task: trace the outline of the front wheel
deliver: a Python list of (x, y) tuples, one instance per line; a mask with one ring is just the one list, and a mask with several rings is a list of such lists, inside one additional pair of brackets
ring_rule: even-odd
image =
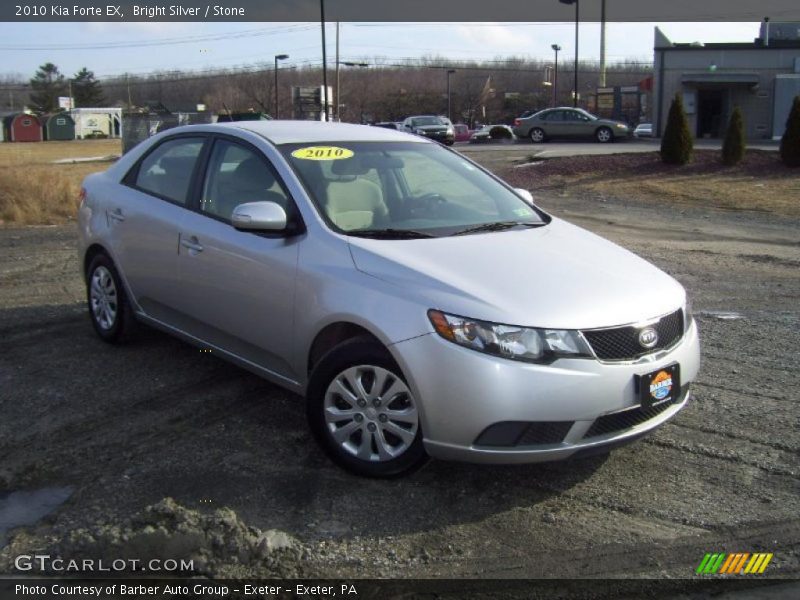
[(596, 139), (599, 143), (608, 143), (613, 141), (613, 132), (607, 127), (602, 127), (597, 130), (595, 135)]
[(545, 139), (545, 135), (544, 131), (540, 128), (532, 128), (529, 134), (530, 139), (534, 143), (542, 143)]
[(345, 342), (328, 353), (314, 369), (307, 393), (307, 418), (314, 436), (332, 460), (340, 466), (360, 476), (384, 478), (401, 476), (418, 468), (428, 459), (423, 446), (417, 402), (405, 381), (398, 366), (383, 346), (367, 338), (357, 338)]
[(92, 259), (87, 272), (87, 303), (92, 324), (99, 337), (108, 343), (115, 343), (124, 339), (133, 330), (135, 321), (131, 308), (119, 275), (111, 259), (106, 254), (99, 254)]

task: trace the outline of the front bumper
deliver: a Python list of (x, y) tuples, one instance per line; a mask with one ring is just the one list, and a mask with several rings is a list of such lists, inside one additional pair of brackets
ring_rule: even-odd
[(454, 134), (449, 134), (445, 132), (422, 132), (418, 134), (429, 139), (440, 142), (445, 143), (452, 143), (456, 140)]
[[(526, 463), (558, 460), (631, 441), (669, 420), (686, 405), (690, 398), (688, 386), (696, 377), (700, 364), (697, 326), (693, 321), (680, 343), (669, 351), (628, 363), (605, 363), (592, 359), (561, 359), (550, 365), (537, 365), (496, 358), (455, 345), (432, 333), (393, 345), (392, 350), (417, 399), (426, 450), (432, 457), (481, 463)], [(649, 373), (675, 362), (679, 363), (682, 392), (673, 403), (650, 413), (637, 413), (638, 399), (633, 376)], [(510, 447), (495, 447), (476, 442), (488, 428), (505, 422), (547, 425), (564, 428), (558, 442), (539, 443), (534, 436), (521, 435), (522, 442)], [(608, 421), (622, 423), (622, 427), (597, 427)], [(640, 418), (628, 419), (634, 413)]]

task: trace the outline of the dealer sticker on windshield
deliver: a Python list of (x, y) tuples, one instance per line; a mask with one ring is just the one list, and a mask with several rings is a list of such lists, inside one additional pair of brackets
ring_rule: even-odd
[(295, 158), (305, 160), (315, 160), (319, 161), (347, 159), (353, 157), (354, 153), (350, 150), (345, 148), (330, 146), (314, 146), (297, 149), (290, 154)]

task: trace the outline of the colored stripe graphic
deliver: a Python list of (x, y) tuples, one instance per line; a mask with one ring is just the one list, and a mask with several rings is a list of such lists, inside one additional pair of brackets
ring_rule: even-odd
[(707, 553), (695, 572), (698, 574), (712, 574), (716, 573), (722, 564), (726, 557), (726, 553)]
[(696, 570), (696, 574), (762, 574), (774, 556), (772, 553), (733, 553), (729, 554), (723, 553), (706, 553)]

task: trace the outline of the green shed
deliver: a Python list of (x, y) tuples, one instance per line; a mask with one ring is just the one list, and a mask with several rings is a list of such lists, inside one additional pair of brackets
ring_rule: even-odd
[(44, 128), (45, 140), (51, 141), (56, 140), (75, 140), (75, 123), (71, 116), (65, 113), (57, 113), (48, 117), (45, 122)]

